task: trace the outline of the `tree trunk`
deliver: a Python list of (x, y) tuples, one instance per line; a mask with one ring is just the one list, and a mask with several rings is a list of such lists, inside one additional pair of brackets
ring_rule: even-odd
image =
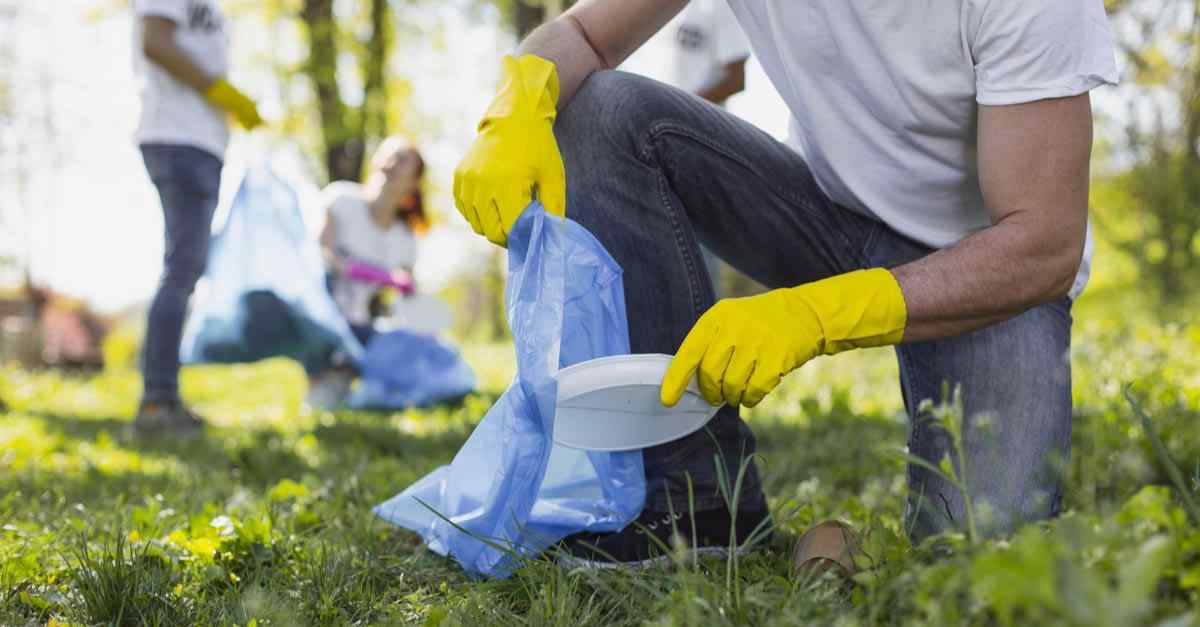
[(307, 27), (310, 52), (304, 71), (312, 83), (317, 96), (317, 105), (325, 154), (326, 172), (329, 180), (357, 180), (362, 167), (363, 149), (362, 143), (347, 123), (347, 109), (342, 101), (337, 83), (337, 28), (333, 13), (333, 0), (304, 0), (302, 17)]
[(370, 7), (371, 38), (366, 42), (366, 53), (363, 64), (364, 86), (364, 99), (359, 136), (364, 138), (371, 137), (383, 138), (388, 132), (388, 111), (389, 101), (385, 76), (388, 52), (391, 46), (391, 36), (389, 6), (388, 0), (371, 0)]
[(370, 39), (364, 42), (365, 53), (360, 61), (365, 83), (362, 108), (347, 106), (343, 100), (337, 83), (338, 48), (338, 29), (333, 10), (334, 0), (304, 0), (301, 17), (306, 24), (310, 53), (304, 69), (316, 92), (327, 178), (331, 181), (342, 180), (359, 180), (362, 174), (367, 138), (384, 136), (388, 128), (388, 102), (386, 86), (386, 61), (390, 49), (389, 20), (389, 5), (387, 0), (370, 0), (370, 21), (372, 28)]

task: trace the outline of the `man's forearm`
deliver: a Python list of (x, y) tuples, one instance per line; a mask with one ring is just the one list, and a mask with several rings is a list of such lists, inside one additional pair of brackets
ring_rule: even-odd
[(174, 78), (200, 92), (204, 92), (210, 86), (217, 77), (210, 76), (191, 60), (185, 52), (177, 46), (172, 45), (155, 48), (154, 54), (148, 54), (149, 59), (164, 69)]
[(1059, 244), (1057, 238), (1048, 242), (1044, 230), (1053, 226), (1030, 221), (1024, 222), (1014, 217), (972, 235), (956, 245), (892, 270), (904, 294), (908, 315), (904, 341), (918, 341), (960, 335), (1004, 320), (1035, 306), (1064, 297), (1072, 285), (1082, 257), (1083, 232), (1070, 234), (1071, 243)]
[(562, 15), (532, 32), (518, 48), (517, 54), (533, 54), (551, 61), (556, 65), (559, 81), (559, 109), (565, 107), (589, 75), (598, 70), (615, 68), (672, 18), (687, 4), (687, 0), (582, 0)]
[(903, 292), (908, 313), (904, 341), (915, 341), (958, 335), (1004, 320), (1035, 306), (1061, 298), (1069, 292), (1078, 271), (1086, 241), (1092, 123), (1090, 100), (1086, 94), (1015, 105), (980, 107), (978, 157), (981, 191), (994, 223), (953, 246), (893, 270)]
[(165, 70), (174, 78), (200, 92), (205, 92), (218, 77), (209, 75), (197, 64), (174, 41), (175, 24), (166, 18), (154, 17), (143, 18), (142, 50), (148, 59)]
[(576, 18), (568, 14), (545, 24), (536, 29), (522, 42), (517, 51), (517, 55), (532, 54), (548, 60), (555, 64), (559, 82), (559, 109), (564, 107), (591, 73), (610, 67), (593, 46), (586, 36), (582, 26)]

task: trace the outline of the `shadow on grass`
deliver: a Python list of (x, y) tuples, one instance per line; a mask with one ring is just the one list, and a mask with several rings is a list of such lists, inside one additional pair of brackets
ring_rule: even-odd
[(306, 466), (303, 460), (292, 450), (294, 446), (277, 431), (270, 428), (234, 431), (229, 429), (211, 431), (202, 435), (180, 437), (169, 434), (151, 437), (138, 437), (127, 432), (130, 424), (128, 420), (81, 418), (49, 413), (27, 412), (26, 414), (42, 421), (48, 431), (68, 439), (85, 442), (96, 442), (106, 432), (116, 444), (127, 450), (167, 457), (185, 466), (194, 466), (198, 470), (217, 471), (233, 468), (241, 468), (248, 471), (245, 478), (254, 481), (256, 477), (266, 480), (256, 469), (273, 469), (272, 474), (298, 469)]
[(288, 449), (293, 448), (295, 439), (308, 433), (315, 437), (326, 453), (335, 457), (347, 452), (400, 456), (433, 450), (458, 450), (483, 414), (466, 419), (456, 415), (475, 407), (489, 408), (498, 397), (494, 395), (475, 395), (467, 399), (460, 399), (424, 409), (418, 422), (449, 421), (447, 425), (422, 432), (401, 431), (388, 420), (395, 412), (338, 412), (333, 424), (319, 424), (309, 432), (286, 434), (270, 426), (255, 428), (209, 428), (204, 434), (192, 437), (175, 437), (169, 434), (152, 437), (137, 437), (129, 433), (128, 419), (72, 416), (59, 413), (31, 410), (21, 413), (41, 421), (51, 433), (67, 439), (82, 442), (97, 442), (105, 433), (125, 449), (170, 456), (185, 464), (202, 464), (209, 469), (227, 464), (257, 466), (254, 458), (267, 457), (270, 466), (284, 471), (305, 465), (301, 459)]
[(130, 423), (128, 420), (116, 418), (100, 418), (69, 416), (51, 412), (23, 411), (23, 415), (43, 421), (49, 431), (66, 438), (83, 441), (97, 441), (102, 433), (106, 433), (115, 439), (120, 439)]
[[(129, 420), (109, 417), (82, 417), (35, 410), (21, 413), (37, 421), (50, 437), (60, 440), (53, 455), (78, 455), (80, 459), (45, 463), (40, 460), (0, 478), (0, 489), (27, 494), (52, 494), (55, 501), (106, 506), (140, 498), (136, 495), (179, 494), (223, 500), (239, 488), (261, 496), (284, 478), (296, 480), (309, 476), (337, 485), (348, 483), (363, 486), (352, 499), (361, 506), (389, 496), (420, 476), (449, 461), (468, 436), (480, 416), (468, 416), (463, 413), (490, 406), (493, 397), (477, 397), (468, 401), (424, 410), (416, 415), (418, 425), (426, 420), (434, 424), (426, 431), (411, 433), (399, 430), (387, 414), (340, 412), (332, 424), (319, 424), (309, 431), (284, 432), (273, 426), (254, 428), (214, 428), (199, 436), (137, 438), (128, 433)], [(115, 463), (94, 462), (108, 454), (103, 448), (84, 451), (80, 448), (106, 441), (112, 442)], [(140, 454), (141, 459), (120, 459), (130, 453)], [(162, 469), (149, 470), (163, 462), (168, 465)]]
[[(38, 420), (49, 436), (61, 439), (46, 459), (31, 459), (26, 465), (0, 476), (0, 491), (19, 491), (28, 496), (49, 500), (43, 504), (49, 512), (72, 503), (107, 509), (120, 508), (124, 503), (140, 501), (143, 496), (158, 494), (213, 497), (240, 487), (257, 492), (264, 492), (284, 477), (297, 477), (314, 470), (295, 450), (294, 442), (284, 439), (278, 432), (266, 429), (229, 435), (224, 433), (186, 438), (133, 438), (126, 432), (130, 421), (118, 419), (80, 418), (47, 413), (25, 412), (27, 416)], [(106, 434), (110, 438), (111, 448), (104, 444)]]
[(871, 480), (890, 476), (903, 468), (903, 462), (888, 452), (897, 450), (906, 444), (907, 425), (892, 416), (881, 413), (857, 414), (846, 407), (835, 404), (830, 410), (822, 410), (810, 407), (796, 413), (805, 415), (805, 421), (759, 420), (750, 423), (757, 437), (758, 451), (764, 460), (760, 465), (764, 486), (769, 495), (792, 491), (798, 481), (816, 477), (824, 487), (857, 493)]
[[(318, 424), (309, 432), (286, 434), (270, 426), (254, 429), (214, 429), (199, 437), (180, 439), (166, 437), (135, 439), (126, 433), (129, 421), (116, 418), (82, 418), (51, 413), (26, 412), (43, 423), (48, 432), (79, 442), (97, 442), (105, 432), (123, 449), (164, 457), (183, 467), (185, 475), (235, 483), (252, 490), (266, 490), (283, 478), (295, 478), (310, 474), (320, 477), (339, 477), (358, 471), (373, 462), (391, 459), (418, 476), (450, 461), (481, 416), (464, 416), (462, 412), (488, 407), (495, 397), (479, 397), (421, 411), (414, 432), (399, 429), (386, 413), (340, 412), (332, 423)], [(768, 494), (791, 491), (799, 478), (815, 478), (830, 488), (858, 491), (870, 480), (896, 472), (903, 464), (884, 450), (904, 446), (906, 425), (885, 414), (857, 414), (840, 403), (826, 410), (810, 405), (796, 412), (804, 419), (759, 418), (752, 423), (764, 461), (760, 468)], [(114, 473), (93, 472), (45, 473), (43, 479), (84, 498), (133, 488), (166, 489), (179, 485), (181, 477), (126, 472)], [(320, 452), (316, 456), (300, 454), (299, 439), (312, 435)], [(421, 422), (446, 422), (421, 432)]]
[(451, 455), (464, 443), (469, 434), (456, 430), (422, 434), (402, 432), (388, 424), (371, 424), (361, 421), (340, 420), (330, 425), (318, 425), (312, 433), (321, 445), (334, 453), (350, 451), (358, 455), (369, 454), (406, 458), (415, 454), (426, 455), (433, 451), (447, 451)]
[[(436, 466), (449, 462), (494, 398), (475, 397), (463, 403), (401, 415), (345, 412), (303, 431), (282, 430), (277, 426), (220, 428), (188, 440), (166, 438), (135, 440), (124, 435), (128, 420), (29, 412), (50, 435), (62, 439), (61, 452), (68, 454), (84, 443), (98, 443), (107, 432), (116, 448), (170, 460), (171, 467), (163, 473), (142, 472), (135, 468), (108, 473), (97, 468), (24, 471), (0, 478), (0, 490), (19, 489), (23, 495), (0, 507), (18, 518), (30, 516), (53, 526), (66, 521), (90, 529), (119, 529), (130, 521), (130, 509), (158, 492), (167, 496), (163, 505), (179, 511), (169, 524), (183, 527), (188, 516), (214, 516), (249, 493), (249, 512), (271, 512), (273, 524), (284, 530), (274, 560), (237, 572), (248, 581), (261, 580), (272, 601), (316, 623), (389, 621), (389, 608), (407, 607), (405, 598), (447, 584), (457, 587), (468, 581), (454, 563), (420, 549), (418, 536), (373, 519), (369, 507), (394, 494)], [(830, 410), (805, 409), (803, 419), (766, 417), (752, 421), (765, 462), (760, 466), (769, 495), (793, 491), (797, 482), (814, 476), (830, 489), (858, 492), (870, 480), (895, 474), (903, 465), (880, 449), (902, 447), (906, 425), (885, 414), (859, 415), (837, 404)], [(558, 596), (525, 596), (526, 587), (540, 589), (550, 576), (562, 594), (591, 603), (592, 591), (569, 589), (580, 584), (551, 567), (489, 587), (472, 585), (481, 607), (498, 608), (516, 624), (529, 615), (558, 615), (558, 605), (529, 607)], [(638, 622), (657, 605), (622, 613), (616, 610), (627, 599), (616, 593), (607, 595), (593, 622)], [(213, 597), (198, 606), (190, 622), (216, 624), (245, 621), (241, 614), (223, 609), (224, 597)], [(274, 500), (270, 488), (286, 477), (304, 483), (310, 492), (306, 499)], [(772, 557), (756, 568), (761, 575), (782, 572), (784, 561)], [(787, 541), (774, 542), (778, 554), (783, 554)], [(280, 624), (297, 624), (281, 612)], [(91, 618), (108, 615), (89, 608)], [(282, 597), (281, 590), (296, 591), (296, 596)], [(653, 599), (667, 593), (655, 587)], [(245, 548), (239, 559), (254, 557)], [(41, 512), (23, 514), (16, 507)], [(75, 512), (74, 502), (87, 505)]]

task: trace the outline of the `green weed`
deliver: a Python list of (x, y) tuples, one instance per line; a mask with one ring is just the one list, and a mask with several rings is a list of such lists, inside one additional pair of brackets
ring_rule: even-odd
[[(905, 442), (906, 421), (895, 385), (896, 363), (889, 351), (870, 351), (819, 360), (801, 370), (749, 416), (759, 440), (757, 461), (775, 523), (767, 550), (727, 559), (684, 557), (690, 537), (659, 548), (674, 560), (638, 573), (565, 570), (549, 556), (525, 560), (509, 580), (472, 582), (452, 563), (423, 549), (416, 536), (380, 522), (369, 509), (452, 457), (512, 374), (504, 347), (468, 347), (489, 386), (457, 406), (388, 414), (312, 412), (303, 406), (303, 372), (286, 361), (187, 370), (184, 392), (216, 425), (205, 437), (189, 442), (129, 440), (123, 433), (137, 402), (138, 374), (116, 369), (90, 379), (2, 368), (0, 389), (8, 409), (0, 411), (0, 625), (88, 624), (319, 625), (379, 624), (480, 625), (1084, 625), (1193, 627), (1200, 595), (1200, 529), (1189, 512), (1200, 486), (1200, 329), (1088, 315), (1084, 306), (1073, 344), (1076, 412), (1064, 515), (1003, 538), (987, 538), (974, 510), (959, 533), (912, 545), (905, 526), (906, 457), (893, 452)], [(846, 520), (863, 534), (865, 567), (850, 590), (828, 577), (790, 575), (789, 546), (810, 525), (830, 517)], [(961, 416), (952, 396), (928, 408), (952, 433)], [(961, 463), (932, 465), (969, 494)], [(721, 477), (722, 493), (735, 504), (742, 471)], [(1136, 407), (1123, 394), (1127, 381), (1137, 381)]]

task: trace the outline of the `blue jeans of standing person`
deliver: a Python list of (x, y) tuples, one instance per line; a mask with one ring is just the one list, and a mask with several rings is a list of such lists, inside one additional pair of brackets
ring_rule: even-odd
[[(559, 117), (555, 130), (565, 163), (568, 183), (568, 215), (593, 232), (623, 268), (632, 350), (636, 353), (674, 353), (697, 318), (715, 302), (700, 250), (701, 243), (737, 269), (770, 288), (789, 287), (864, 268), (899, 266), (933, 252), (877, 220), (836, 205), (820, 190), (801, 155), (748, 123), (700, 99), (648, 79), (619, 72), (600, 72), (590, 77)], [(1071, 324), (1070, 301), (1062, 298), (982, 330), (952, 338), (904, 344), (896, 349), (900, 366), (900, 383), (911, 423), (909, 450), (936, 466), (951, 449), (949, 438), (920, 405), (924, 399), (942, 400), (944, 384), (961, 385), (965, 411), (966, 478), (986, 533), (1003, 533), (1023, 521), (1048, 518), (1058, 511), (1062, 489), (1061, 468), (1069, 453), (1071, 400), (1068, 352)], [(734, 407), (725, 406), (706, 431), (643, 451), (648, 484), (647, 509), (680, 511), (688, 508), (687, 475), (694, 481), (696, 509), (722, 508), (714, 457), (723, 459), (730, 477), (735, 477), (740, 460), (756, 452), (755, 438)], [(964, 523), (964, 499), (953, 485), (918, 466), (910, 465), (908, 516), (914, 537), (920, 538)], [(744, 480), (740, 508), (764, 507), (760, 480), (753, 469)]]
[(221, 159), (206, 151), (185, 145), (145, 144), (141, 148), (146, 169), (159, 194), (164, 215), (165, 235), (164, 267), (158, 289), (150, 307), (142, 363), (144, 384), (143, 403), (175, 403), (179, 401), (178, 382), (181, 337), (189, 299), (207, 261), (212, 219), (218, 202), (222, 164)]

